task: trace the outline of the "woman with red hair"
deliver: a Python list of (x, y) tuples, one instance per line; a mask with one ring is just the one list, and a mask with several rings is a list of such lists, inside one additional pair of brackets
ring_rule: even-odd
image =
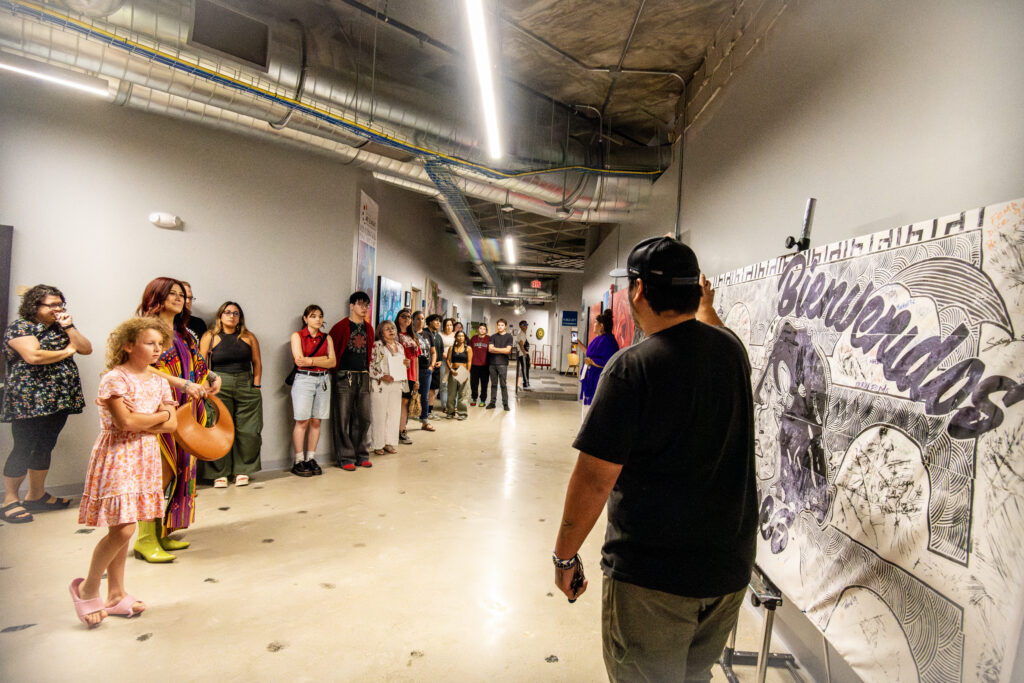
[[(173, 328), (174, 334), (170, 348), (162, 354), (153, 368), (169, 381), (178, 405), (191, 398), (193, 413), (200, 424), (205, 422), (205, 405), (201, 399), (208, 394), (216, 394), (220, 387), (220, 379), (208, 369), (206, 362), (199, 352), (198, 343), (193, 333), (186, 328), (189, 316), (186, 301), (187, 290), (180, 280), (160, 276), (146, 286), (136, 314), (140, 316), (151, 316), (159, 318)], [(173, 561), (175, 556), (166, 551), (185, 549), (190, 543), (166, 536), (171, 531), (187, 528), (194, 519), (194, 503), (197, 469), (196, 458), (175, 441), (172, 434), (159, 434), (161, 456), (171, 472), (171, 483), (166, 487), (169, 493), (163, 521), (138, 522), (139, 532), (134, 548), (134, 555), (149, 562), (160, 563)]]

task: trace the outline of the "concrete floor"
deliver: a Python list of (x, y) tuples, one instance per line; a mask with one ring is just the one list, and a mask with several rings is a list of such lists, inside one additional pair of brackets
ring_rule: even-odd
[[(541, 401), (521, 396), (510, 412), (473, 408), (468, 422), (436, 421), (437, 433), (409, 431), (414, 443), (393, 455), (374, 457), (374, 467), (350, 473), (325, 465), (324, 476), (304, 480), (281, 472), (260, 474), (248, 488), (200, 489), (196, 523), (184, 536), (194, 544), (168, 566), (128, 559), (127, 586), (150, 606), (144, 615), (130, 620), (110, 617), (91, 632), (76, 620), (66, 584), (84, 574), (99, 533), (77, 526), (77, 508), (37, 515), (33, 524), (0, 526), (0, 681), (102, 680), (153, 681), (261, 680), (320, 681), (597, 681), (606, 680), (601, 656), (599, 554), (604, 517), (581, 550), (593, 586), (574, 606), (555, 594), (550, 557), (566, 485), (576, 454), (570, 447), (580, 420), (580, 404), (564, 400)], [(760, 614), (747, 604), (742, 611), (737, 648), (757, 650), (760, 642)], [(738, 668), (741, 680), (754, 681), (753, 667)], [(768, 680), (793, 680), (772, 670)], [(726, 680), (716, 666), (715, 680)]]

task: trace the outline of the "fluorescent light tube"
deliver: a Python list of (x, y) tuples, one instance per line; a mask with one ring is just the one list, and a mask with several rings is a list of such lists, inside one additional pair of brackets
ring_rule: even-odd
[(483, 11), (482, 0), (466, 0), (466, 8), (469, 21), (474, 58), (480, 87), (485, 123), (488, 139), (488, 149), (491, 159), (500, 159), (502, 154), (498, 128), (497, 113), (489, 52), (489, 44)]
[(518, 281), (514, 281), (512, 285), (512, 289), (513, 293), (518, 294), (520, 291), (519, 285)]
[(81, 91), (104, 97), (109, 97), (109, 84), (106, 80), (78, 73), (37, 61), (6, 53), (0, 51), (0, 69), (68, 87)]
[(506, 260), (509, 264), (516, 264), (516, 258), (514, 238), (511, 236), (507, 236), (504, 243)]

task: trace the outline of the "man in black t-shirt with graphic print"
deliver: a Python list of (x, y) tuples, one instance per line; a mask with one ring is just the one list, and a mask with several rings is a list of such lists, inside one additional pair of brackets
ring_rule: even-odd
[(351, 295), (349, 300), (350, 314), (332, 327), (329, 334), (332, 339), (338, 360), (337, 366), (332, 370), (333, 381), (331, 401), (331, 417), (334, 454), (338, 466), (347, 471), (354, 471), (357, 465), (368, 468), (372, 466), (369, 457), (366, 438), (371, 418), (370, 395), (368, 368), (372, 358), (373, 329), (368, 319), (370, 301), (366, 292), (358, 291)]
[(648, 338), (615, 354), (604, 369), (592, 405), (573, 446), (581, 451), (568, 486), (562, 521), (553, 553), (556, 586), (572, 600), (587, 589), (586, 580), (573, 582), (579, 559), (577, 552), (608, 502), (608, 525), (602, 550), (604, 659), (610, 680), (707, 680), (736, 621), (754, 562), (757, 509), (755, 481), (753, 409), (749, 360), (741, 341), (723, 325), (713, 309), (713, 291), (704, 280), (692, 249), (666, 236), (643, 241), (630, 252), (626, 269), (611, 272), (613, 277), (628, 276), (631, 313)]
[(513, 336), (506, 331), (506, 320), (498, 319), (496, 323), (496, 333), (490, 337), (488, 349), (489, 380), (491, 385), (489, 402), (486, 406), (487, 409), (495, 409), (498, 389), (500, 388), (504, 411), (510, 410), (506, 381), (509, 361), (513, 346)]

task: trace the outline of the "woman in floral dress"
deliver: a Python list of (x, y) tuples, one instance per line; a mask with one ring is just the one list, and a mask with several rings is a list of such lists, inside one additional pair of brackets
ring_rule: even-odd
[[(13, 524), (32, 522), (32, 511), (66, 508), (71, 500), (53, 496), (46, 492), (44, 486), (53, 449), (69, 415), (82, 413), (85, 404), (78, 369), (73, 359), (74, 354), (87, 355), (92, 351), (91, 343), (78, 330), (65, 308), (65, 298), (59, 289), (46, 285), (36, 285), (24, 294), (19, 310), (19, 317), (6, 330), (4, 342), (7, 364), (7, 375), (0, 420), (11, 423), (14, 446), (4, 466), (5, 497), (0, 512), (0, 519)], [(28, 491), (25, 501), (19, 501), (19, 488), (28, 476)]]

